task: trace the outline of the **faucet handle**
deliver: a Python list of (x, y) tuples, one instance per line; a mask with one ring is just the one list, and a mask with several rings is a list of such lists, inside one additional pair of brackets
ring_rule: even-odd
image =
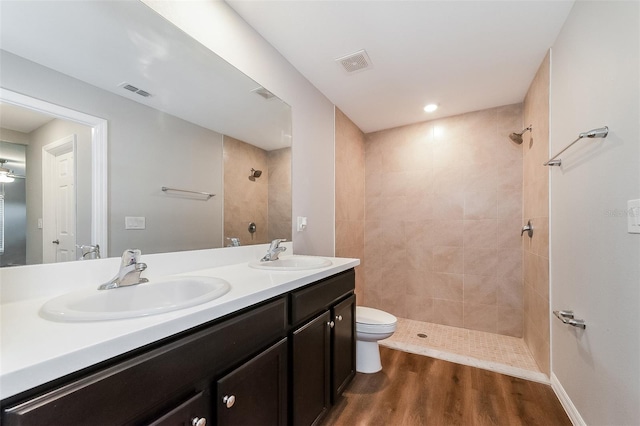
[(278, 248), (280, 243), (288, 241), (285, 239), (274, 239), (271, 243), (271, 247), (275, 249), (276, 248)]
[(136, 264), (139, 262), (141, 254), (141, 250), (139, 249), (126, 249), (123, 253), (121, 261), (121, 266), (124, 267)]

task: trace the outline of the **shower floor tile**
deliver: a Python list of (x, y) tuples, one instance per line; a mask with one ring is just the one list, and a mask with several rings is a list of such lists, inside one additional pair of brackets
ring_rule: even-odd
[(541, 372), (526, 345), (524, 339), (490, 333), (459, 328), (430, 323), (398, 318), (397, 329), (393, 336), (378, 343), (381, 345), (407, 352), (415, 353), (462, 364), (472, 366), (543, 383), (549, 383), (549, 378)]

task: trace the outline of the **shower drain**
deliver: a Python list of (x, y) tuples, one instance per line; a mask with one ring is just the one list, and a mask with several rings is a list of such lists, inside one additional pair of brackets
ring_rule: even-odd
[(428, 337), (427, 334), (423, 333), (418, 333), (417, 336), (421, 338), (426, 338)]

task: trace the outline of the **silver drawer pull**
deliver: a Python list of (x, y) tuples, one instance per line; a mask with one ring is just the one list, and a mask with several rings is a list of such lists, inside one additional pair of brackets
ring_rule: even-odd
[(337, 315), (336, 318), (337, 321), (342, 321), (343, 319), (344, 318), (340, 315)]
[(201, 418), (195, 417), (191, 419), (191, 425), (194, 426), (206, 426), (206, 418)]
[(222, 401), (226, 406), (226, 408), (231, 408), (235, 403), (235, 401), (236, 399), (234, 395), (229, 395), (231, 396), (224, 396)]
[(331, 322), (327, 322), (327, 324), (330, 328), (334, 328), (335, 324), (334, 321), (329, 321)]

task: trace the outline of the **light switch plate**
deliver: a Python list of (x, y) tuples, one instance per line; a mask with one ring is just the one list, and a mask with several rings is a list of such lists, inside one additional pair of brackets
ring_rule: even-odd
[(628, 232), (631, 233), (640, 234), (640, 198), (635, 200), (628, 200), (627, 205)]
[(298, 232), (303, 231), (306, 229), (307, 225), (307, 217), (299, 217), (301, 216), (297, 217), (297, 230)]
[(146, 221), (145, 217), (125, 217), (125, 229), (128, 230), (142, 230), (146, 228)]

